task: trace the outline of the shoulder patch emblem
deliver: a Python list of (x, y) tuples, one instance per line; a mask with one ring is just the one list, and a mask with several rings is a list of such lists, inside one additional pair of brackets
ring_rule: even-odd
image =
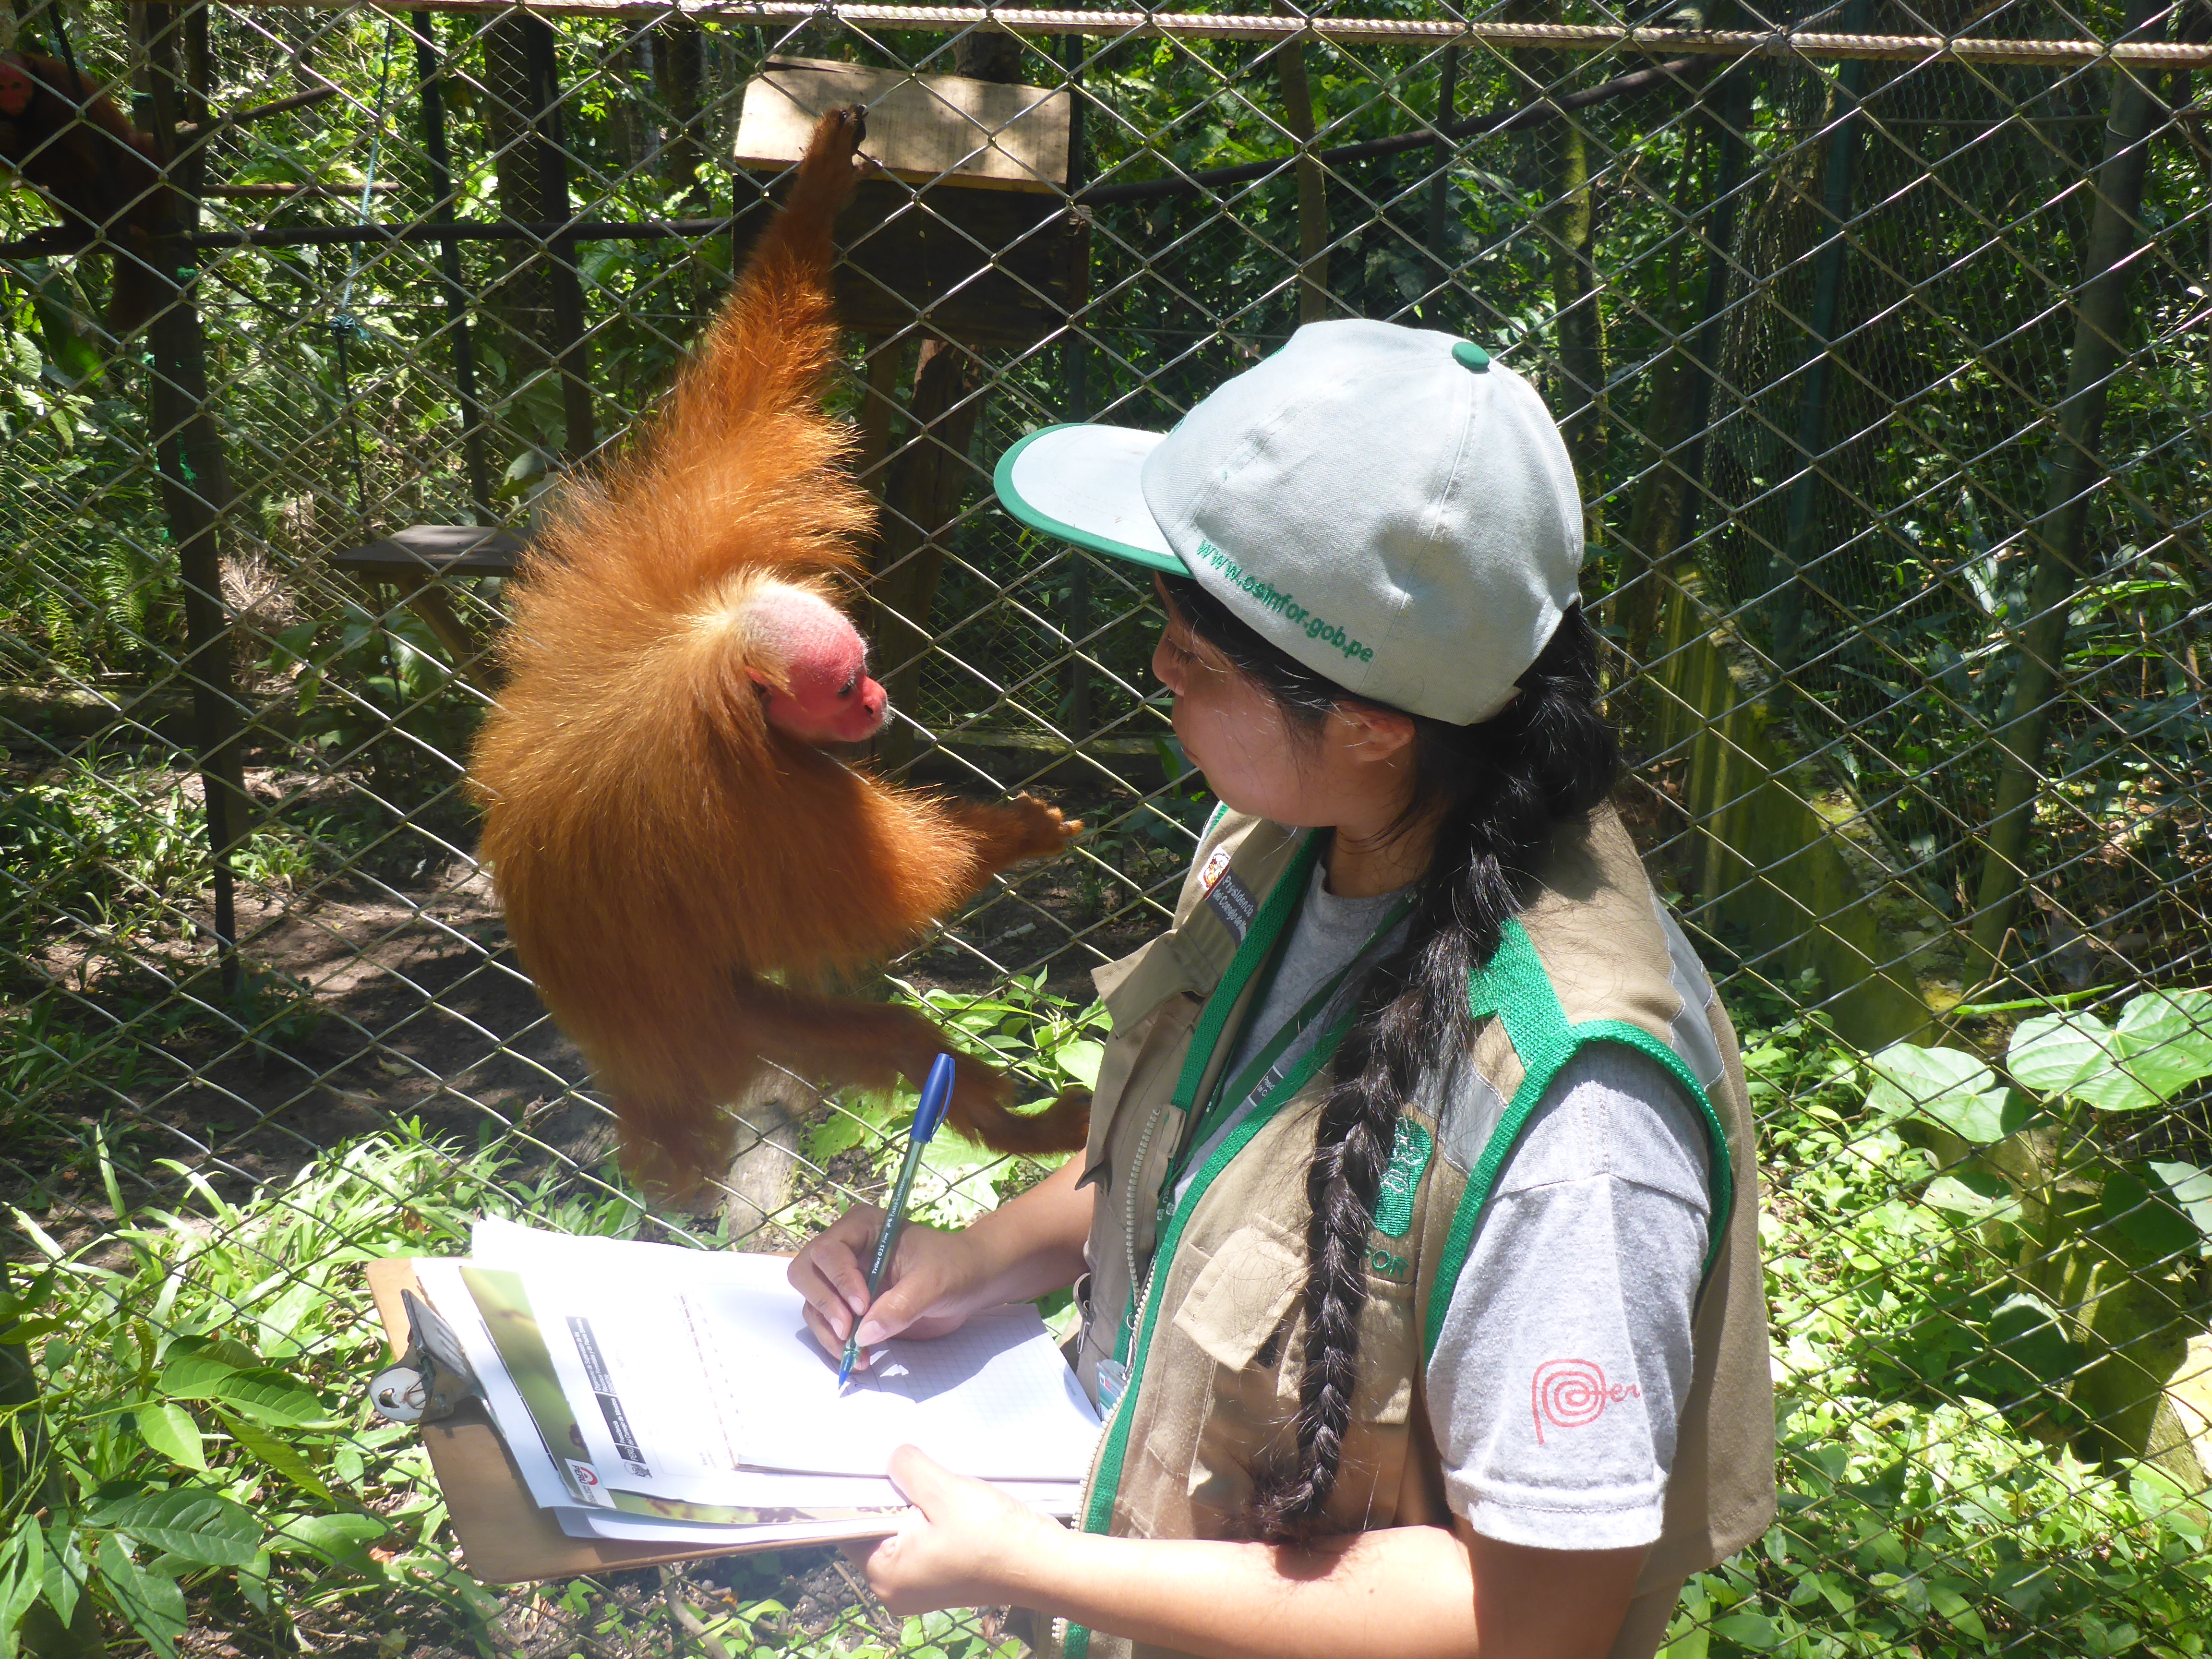
[(1207, 860), (1199, 874), (1201, 890), (1209, 893), (1230, 865), (1232, 852), (1226, 845), (1216, 848)]
[(1409, 1115), (1401, 1115), (1398, 1121), (1390, 1162), (1383, 1175), (1378, 1192), (1375, 1219), (1376, 1231), (1389, 1238), (1404, 1237), (1413, 1220), (1415, 1196), (1433, 1152), (1434, 1139), (1425, 1127)]

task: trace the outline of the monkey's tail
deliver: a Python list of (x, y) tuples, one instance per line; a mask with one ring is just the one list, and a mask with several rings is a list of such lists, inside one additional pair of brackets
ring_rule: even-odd
[(956, 1132), (994, 1151), (1017, 1155), (1032, 1156), (1077, 1152), (1086, 1145), (1091, 1105), (1091, 1091), (1079, 1087), (1064, 1090), (1048, 1108), (1035, 1113), (1018, 1112), (975, 1093), (956, 1091), (945, 1120)]
[(124, 340), (146, 325), (173, 290), (147, 262), (150, 251), (144, 236), (134, 234), (112, 253), (111, 292), (106, 326), (117, 340)]

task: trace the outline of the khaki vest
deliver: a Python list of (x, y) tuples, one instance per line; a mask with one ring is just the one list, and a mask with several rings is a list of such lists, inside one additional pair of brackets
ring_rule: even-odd
[[(1672, 1584), (1756, 1540), (1774, 1514), (1773, 1413), (1758, 1229), (1758, 1186), (1747, 1096), (1732, 1029), (1689, 945), (1658, 902), (1618, 818), (1606, 807), (1558, 838), (1535, 902), (1520, 915), (1471, 993), (1478, 1025), (1468, 1066), (1401, 1118), (1372, 1234), (1352, 1423), (1326, 1519), (1332, 1533), (1450, 1521), (1424, 1399), (1425, 1367), (1496, 1176), (1552, 1078), (1584, 1042), (1622, 1042), (1662, 1060), (1704, 1111), (1712, 1150), (1714, 1243), (1693, 1324), (1694, 1367), (1668, 1490), (1662, 1535), (1648, 1555), (1638, 1592)], [(1304, 1332), (1305, 1179), (1327, 1067), (1273, 1112), (1254, 1111), (1206, 1160), (1174, 1214), (1159, 1215), (1162, 1183), (1190, 1125), (1170, 1099), (1212, 994), (1279, 882), (1305, 883), (1306, 833), (1219, 812), (1203, 838), (1168, 933), (1093, 975), (1114, 1024), (1095, 1097), (1085, 1178), (1097, 1191), (1075, 1358), (1078, 1377), (1107, 1418), (1076, 1524), (1118, 1536), (1229, 1537), (1250, 1495), (1255, 1460), (1292, 1451)], [(1065, 1631), (1066, 1655), (1164, 1659), (1166, 1652), (1075, 1626)], [(1258, 977), (1228, 1015), (1211, 1070), (1226, 1065)], [(1164, 1222), (1170, 1235), (1156, 1271), (1151, 1262)]]

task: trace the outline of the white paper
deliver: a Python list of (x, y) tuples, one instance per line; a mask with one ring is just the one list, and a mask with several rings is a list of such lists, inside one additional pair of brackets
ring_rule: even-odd
[(764, 1471), (878, 1478), (896, 1446), (913, 1443), (950, 1468), (987, 1479), (1079, 1484), (1099, 1424), (1031, 1306), (985, 1311), (944, 1339), (884, 1343), (842, 1395), (836, 1384), (836, 1362), (809, 1334), (783, 1259), (556, 1235), (487, 1218), (476, 1227), (477, 1261), (520, 1273), (598, 1479), (635, 1493), (681, 1502), (726, 1505), (761, 1503), (754, 1480)]

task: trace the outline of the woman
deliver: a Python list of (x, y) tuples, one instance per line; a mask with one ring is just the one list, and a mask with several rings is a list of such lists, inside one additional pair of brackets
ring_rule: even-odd
[(1748, 1114), (1729, 1022), (1607, 807), (1616, 741), (1597, 711), (1595, 638), (1578, 606), (1579, 496), (1559, 436), (1533, 391), (1468, 343), (1382, 324), (1349, 320), (1304, 327), (1281, 352), (1216, 390), (1166, 437), (1091, 426), (1046, 429), (1008, 453), (997, 481), (1008, 510), (1035, 527), (1154, 569), (1169, 617), (1155, 659), (1185, 751), (1219, 799), (1166, 935), (1095, 975), (1114, 1021), (1085, 1155), (961, 1233), (906, 1232), (891, 1284), (871, 1308), (860, 1258), (878, 1217), (856, 1208), (808, 1246), (791, 1269), (822, 1341), (942, 1334), (976, 1309), (1075, 1283), (1083, 1315), (1076, 1370), (1108, 1422), (1075, 1528), (1064, 1530), (907, 1448), (891, 1471), (920, 1513), (865, 1558), (871, 1581), (893, 1610), (1006, 1601), (1046, 1611), (1067, 1654), (1650, 1656), (1686, 1577), (1759, 1536), (1772, 1513), (1772, 1429)]

